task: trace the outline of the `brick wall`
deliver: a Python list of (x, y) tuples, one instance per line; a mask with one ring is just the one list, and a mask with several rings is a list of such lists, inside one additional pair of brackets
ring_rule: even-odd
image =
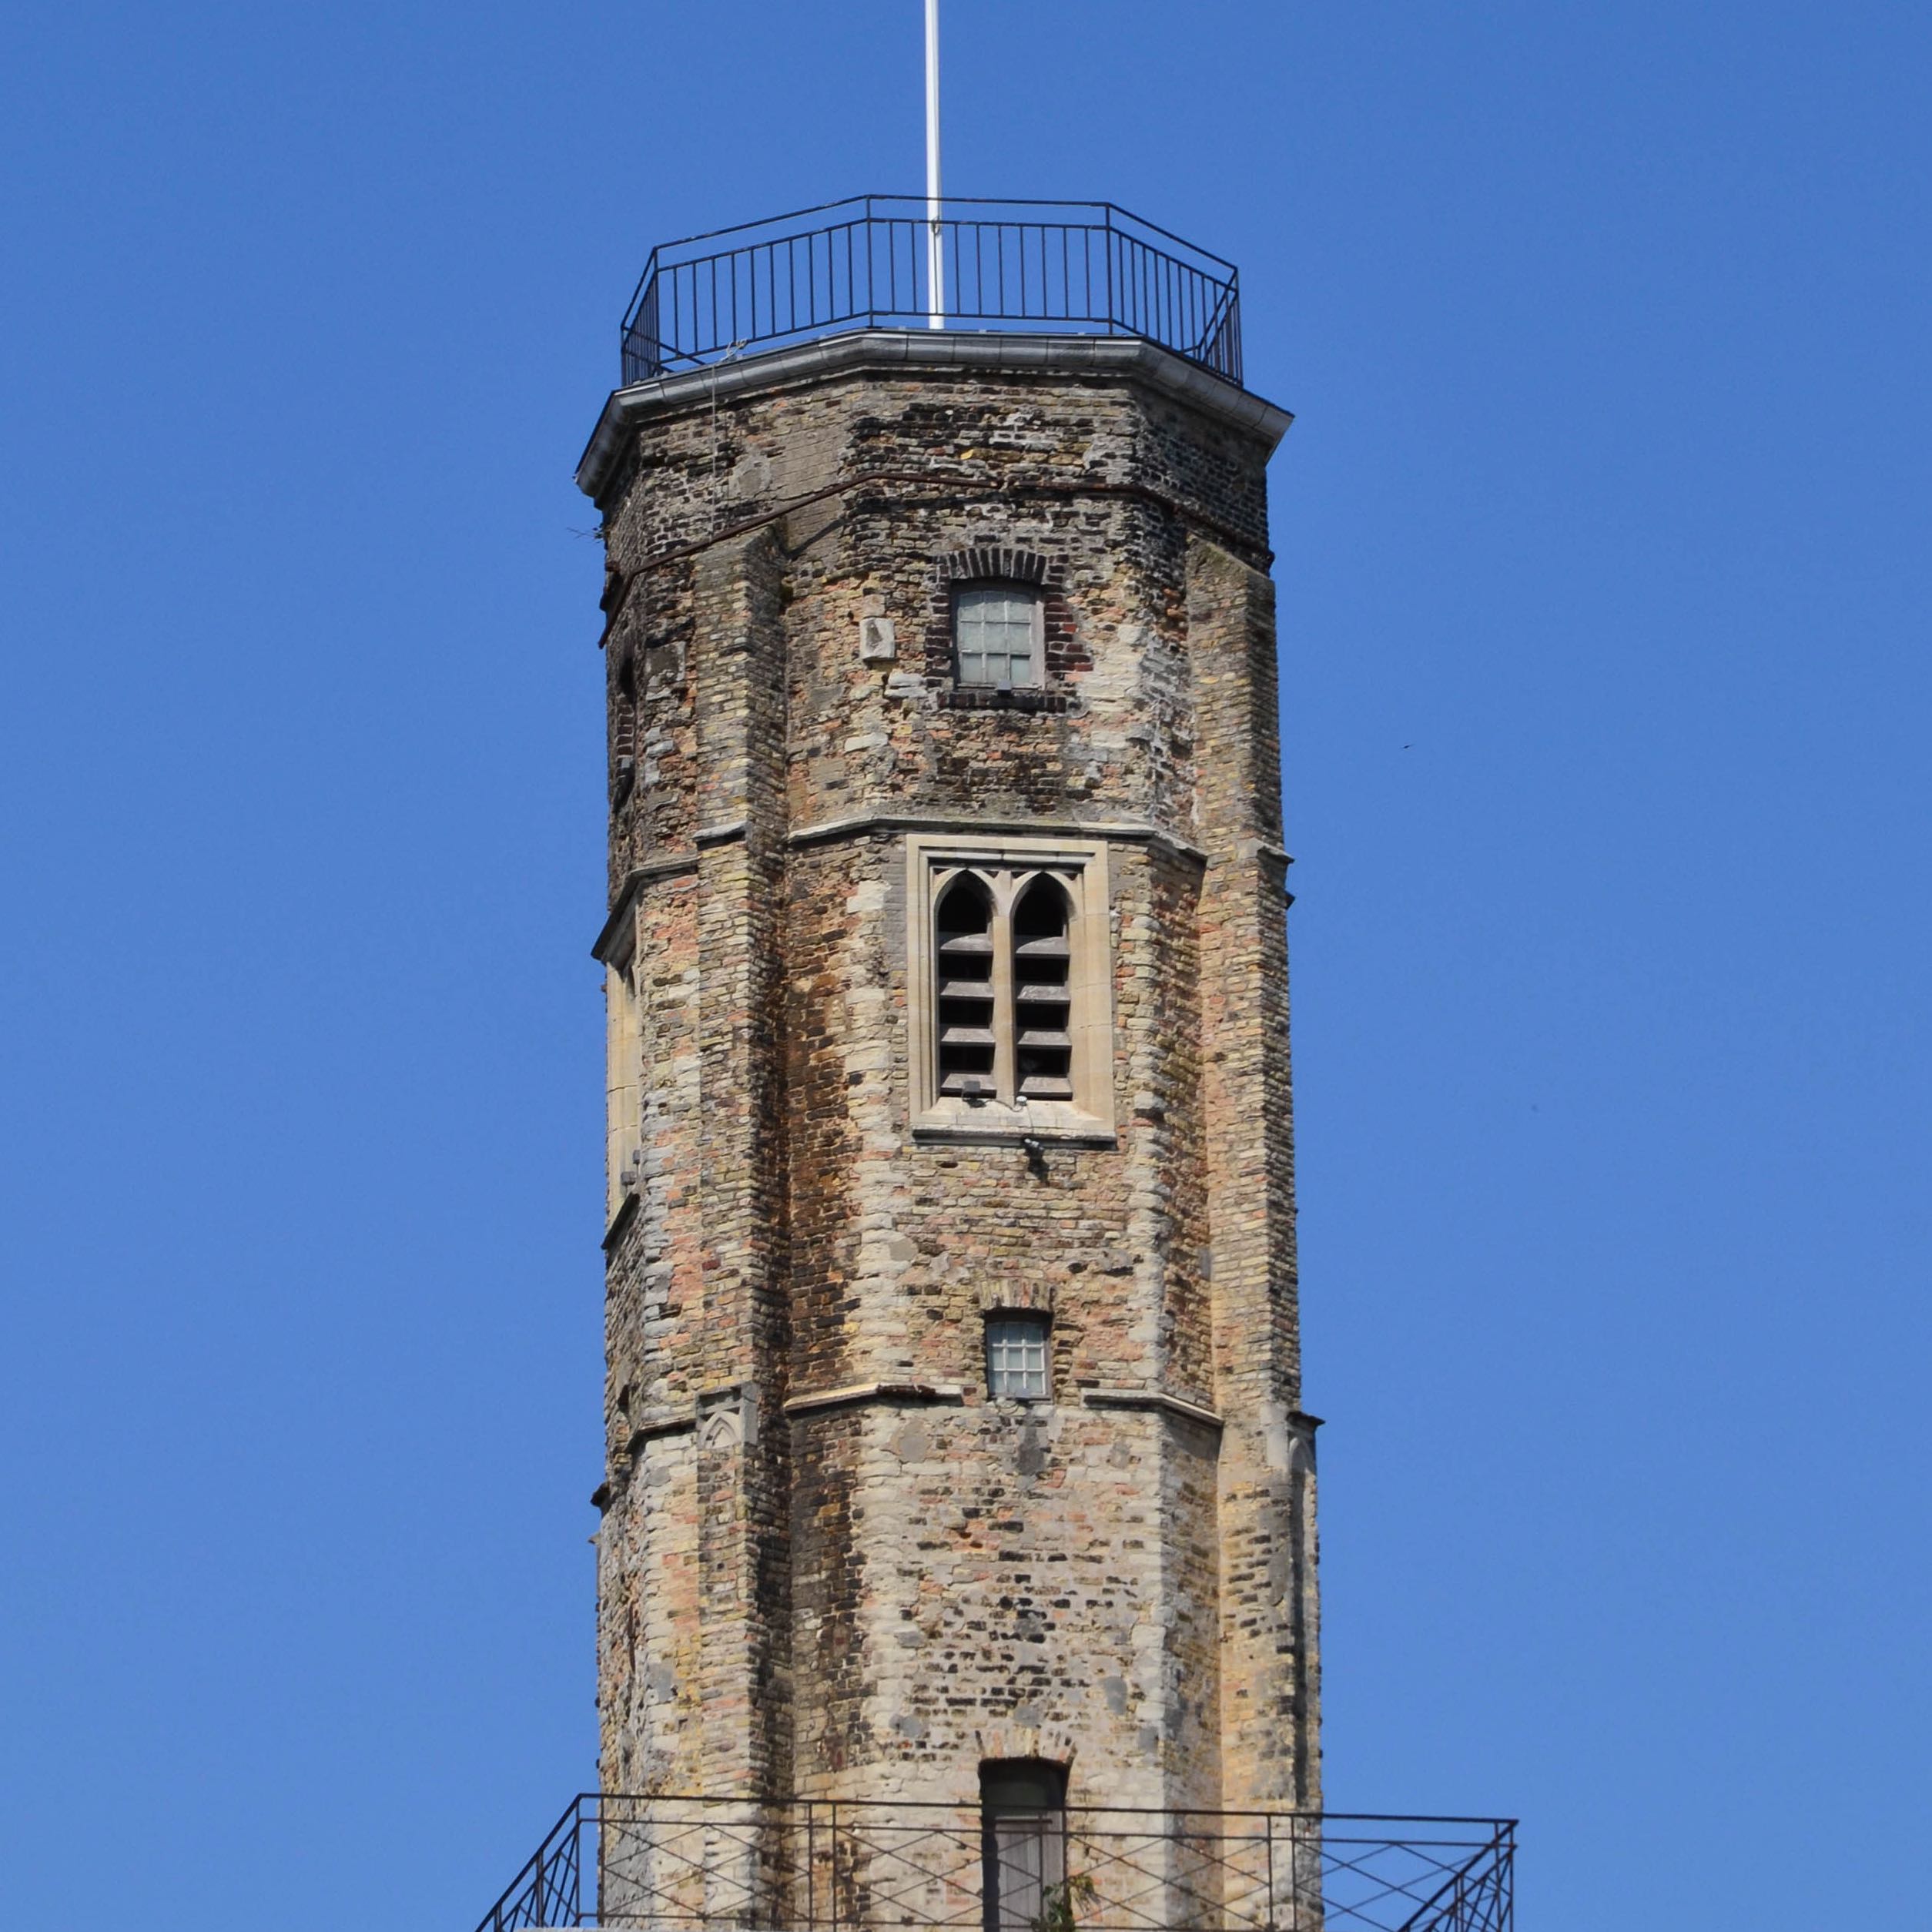
[[(972, 1799), (982, 1759), (1044, 1756), (1069, 1764), (1072, 1798), (1194, 1806), (1318, 1801), (1311, 1425), (1299, 1411), (1278, 765), (1264, 474), (1272, 436), (1135, 370), (862, 367), (761, 384), (755, 359), (718, 394), (687, 378), (636, 410), (606, 480), (613, 809), (607, 956), (628, 963), (643, 1093), (636, 1179), (608, 1233), (608, 1465), (600, 1555), (600, 1694), (608, 1789)], [(1112, 1145), (919, 1140), (909, 1125), (906, 834), (981, 825), (1108, 839), (1116, 1119)], [(963, 573), (1039, 583), (1046, 592), (1047, 689), (1037, 704), (954, 701), (943, 624), (946, 597)], [(1039, 1408), (988, 1400), (982, 1362), (984, 1311), (1004, 1297), (1052, 1311), (1056, 1399)], [(863, 618), (892, 621), (896, 660), (861, 658)]]

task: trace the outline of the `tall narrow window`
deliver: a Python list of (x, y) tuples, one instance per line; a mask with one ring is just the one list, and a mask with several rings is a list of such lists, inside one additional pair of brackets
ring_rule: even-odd
[(1036, 687), (1041, 684), (1039, 598), (1030, 591), (1006, 585), (973, 585), (955, 592), (953, 610), (956, 677), (962, 685), (1014, 688)]
[(1019, 900), (1013, 919), (1013, 975), (1016, 1030), (1017, 1090), (1021, 1099), (1070, 1099), (1074, 1093), (1072, 1078), (1070, 909), (1066, 890), (1050, 876), (1035, 878)]
[(641, 1003), (628, 958), (621, 965), (607, 965), (605, 990), (607, 1005), (607, 1219), (614, 1217), (638, 1180), (641, 1161), (642, 1080)]
[(990, 1761), (981, 1765), (984, 1932), (1027, 1932), (1050, 1920), (1054, 1892), (1063, 1883), (1066, 1782), (1063, 1768), (1042, 1760)]
[(944, 1095), (991, 1096), (995, 1090), (993, 902), (985, 883), (969, 872), (955, 879), (944, 893), (936, 915), (939, 1090)]
[(635, 775), (638, 707), (636, 671), (634, 656), (627, 655), (617, 671), (614, 689), (611, 702), (611, 793), (614, 809), (621, 804), (631, 789)]

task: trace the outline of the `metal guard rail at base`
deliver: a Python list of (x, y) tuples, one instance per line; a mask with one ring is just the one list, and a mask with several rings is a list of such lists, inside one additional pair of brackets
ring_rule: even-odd
[(575, 1800), (477, 1930), (507, 1932), (541, 1927), (690, 1928), (691, 1932), (912, 1932), (943, 1927), (961, 1932), (1512, 1932), (1515, 1821), (1292, 1813), (1170, 1811), (1076, 1806), (1038, 1814), (1016, 1839), (1010, 1817), (989, 1828), (977, 1806), (821, 1800), (765, 1803), (750, 1800), (585, 1794)]
[[(924, 327), (937, 306), (947, 327), (1133, 336), (1158, 343), (1238, 384), (1242, 373), (1237, 276), (1233, 266), (1109, 203), (945, 200), (936, 224), (920, 199), (866, 196), (661, 246), (653, 251), (622, 325), (622, 382), (627, 385), (719, 361), (754, 347), (805, 340), (859, 327)], [(936, 305), (930, 285), (930, 240), (939, 229), (942, 293)]]

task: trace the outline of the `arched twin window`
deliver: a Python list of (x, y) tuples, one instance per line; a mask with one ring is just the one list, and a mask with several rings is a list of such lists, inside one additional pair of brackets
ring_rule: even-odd
[(913, 890), (924, 911), (915, 952), (911, 1007), (922, 1042), (915, 1070), (915, 1127), (976, 1131), (1111, 1131), (1110, 971), (1104, 847), (1095, 842), (1015, 840), (983, 856), (946, 849), (947, 842), (921, 835), (913, 838)]

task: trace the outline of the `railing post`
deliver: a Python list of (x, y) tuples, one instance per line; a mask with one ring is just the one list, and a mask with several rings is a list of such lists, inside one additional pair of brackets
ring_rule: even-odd
[[(1302, 1873), (1312, 1866), (1320, 1880), (1322, 1857), (1319, 1837), (1324, 1825), (1319, 1813), (1311, 1819), (1298, 1811), (1293, 1816), (1291, 1830), (1291, 1857), (1288, 1880), (1291, 1906), (1290, 1920), (1292, 1932), (1299, 1932), (1303, 1921)], [(1311, 1830), (1316, 1836), (1316, 1848), (1311, 1855), (1303, 1840)]]
[(1108, 333), (1114, 333), (1115, 322), (1113, 207), (1111, 203), (1106, 205), (1103, 247), (1106, 264), (1106, 316)]
[(594, 1881), (591, 1904), (593, 1910), (601, 1907), (601, 1837), (597, 1811), (579, 1800), (574, 1830), (576, 1840), (575, 1880), (577, 1890), (575, 1920), (578, 1925), (584, 1924), (584, 1877), (585, 1867), (584, 1840), (587, 1832), (594, 1834), (591, 1867)]
[(1267, 1890), (1266, 1924), (1269, 1932), (1276, 1932), (1277, 1906), (1274, 1874), (1274, 1814), (1270, 1812), (1265, 1818), (1266, 1844), (1265, 1865), (1265, 1879)]

